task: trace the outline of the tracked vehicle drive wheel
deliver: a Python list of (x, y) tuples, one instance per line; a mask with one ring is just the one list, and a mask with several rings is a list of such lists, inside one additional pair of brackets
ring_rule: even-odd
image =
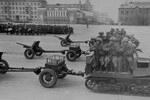
[(24, 56), (28, 59), (33, 59), (33, 58), (35, 54), (36, 53), (32, 50), (34, 49), (26, 49), (24, 53)]
[(55, 71), (51, 69), (45, 69), (40, 73), (39, 78), (39, 80), (42, 86), (46, 88), (51, 88), (55, 86), (57, 82), (57, 76)]
[(75, 61), (77, 57), (76, 53), (73, 51), (68, 51), (66, 55), (66, 58), (70, 61)]
[(9, 68), (9, 66), (8, 62), (2, 59), (0, 61), (0, 74), (6, 74)]
[(97, 85), (95, 81), (88, 79), (86, 79), (85, 84), (86, 88), (91, 89), (89, 90), (94, 90), (96, 86)]

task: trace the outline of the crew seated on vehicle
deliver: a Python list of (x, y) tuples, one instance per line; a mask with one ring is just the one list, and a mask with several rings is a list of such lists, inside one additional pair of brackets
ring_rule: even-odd
[(96, 37), (93, 42), (93, 39), (92, 42), (90, 46), (90, 50), (94, 51), (94, 53), (91, 57), (87, 58), (90, 60), (88, 61), (87, 62), (87, 67), (89, 67), (88, 70), (92, 70), (86, 72), (100, 71), (117, 72), (128, 72), (132, 74), (133, 70), (134, 62), (135, 60), (134, 55), (137, 54), (138, 47), (139, 45), (139, 41), (133, 36), (127, 35), (123, 28), (121, 31), (118, 29), (115, 30), (115, 29), (110, 33), (105, 34), (107, 35), (99, 34), (101, 36)]

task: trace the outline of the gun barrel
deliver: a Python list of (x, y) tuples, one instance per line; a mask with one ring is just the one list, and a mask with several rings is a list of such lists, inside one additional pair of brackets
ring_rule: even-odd
[(20, 45), (24, 45), (24, 44), (17, 42), (16, 44)]

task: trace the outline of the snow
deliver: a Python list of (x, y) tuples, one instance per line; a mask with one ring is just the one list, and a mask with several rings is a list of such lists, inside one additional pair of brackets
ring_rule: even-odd
[[(68, 75), (65, 79), (61, 80), (59, 80), (54, 88), (45, 88), (41, 86), (38, 80), (38, 76), (33, 73), (28, 72), (28, 73), (22, 72), (24, 73), (8, 73), (5, 75), (0, 75), (0, 100), (48, 100), (46, 99), (53, 100), (100, 100), (98, 99), (105, 100), (147, 100), (150, 98), (146, 97), (131, 96), (125, 95), (116, 95), (97, 93), (91, 91), (86, 88), (84, 84), (85, 79), (83, 77), (75, 76), (70, 76)], [(15, 43), (19, 42), (23, 43), (31, 45), (34, 41), (39, 40), (41, 41), (40, 46), (41, 46), (46, 50), (61, 50), (66, 49), (68, 48), (61, 47), (59, 42), (61, 42), (56, 38), (52, 36), (54, 35), (42, 36), (14, 36), (0, 35), (0, 50), (6, 52), (8, 52), (3, 55), (3, 59), (7, 60), (8, 61), (10, 66), (13, 67), (22, 67), (33, 68), (41, 66), (45, 66), (44, 65), (46, 61), (46, 58), (53, 54), (45, 54), (41, 57), (36, 57), (32, 60), (28, 60), (24, 58), (23, 54), (24, 50), (25, 49), (20, 46)], [(92, 37), (98, 35), (98, 32), (105, 31), (109, 31), (111, 27), (120, 28), (125, 28), (125, 29), (128, 33), (133, 34), (140, 40), (141, 44), (140, 48), (143, 50), (145, 55), (149, 57), (150, 53), (150, 49), (149, 45), (150, 41), (150, 36), (149, 31), (150, 33), (150, 28), (149, 26), (145, 27), (137, 26), (138, 27), (132, 26), (89, 26), (89, 28), (86, 28), (86, 26), (78, 25), (73, 25), (75, 33), (70, 37), (74, 40), (89, 40), (91, 36)], [(85, 63), (85, 58), (86, 57), (82, 56), (75, 62), (68, 62), (66, 59), (66, 63), (68, 67), (68, 68), (73, 69), (76, 71), (84, 71)], [(86, 44), (82, 44), (81, 46), (83, 50), (87, 50), (87, 46)], [(64, 36), (63, 34), (62, 37)]]

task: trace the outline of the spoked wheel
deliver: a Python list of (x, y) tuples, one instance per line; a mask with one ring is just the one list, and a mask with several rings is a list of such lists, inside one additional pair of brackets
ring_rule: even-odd
[(0, 61), (0, 74), (6, 74), (9, 68), (9, 66), (8, 62), (2, 59)]
[(35, 54), (33, 50), (34, 49), (26, 49), (24, 53), (24, 56), (28, 59), (33, 59), (33, 58)]
[(95, 81), (88, 79), (85, 81), (85, 85), (88, 89), (93, 90), (94, 90), (97, 85)]
[(62, 47), (64, 47), (68, 46), (68, 43), (65, 41), (63, 40), (62, 39), (60, 43)]
[(128, 87), (128, 92), (135, 93), (139, 91), (135, 88), (137, 87), (136, 84), (130, 84)]
[(46, 88), (51, 88), (55, 86), (57, 82), (57, 76), (55, 71), (51, 69), (46, 69), (42, 71), (39, 76), (39, 80), (42, 86)]
[(67, 59), (70, 61), (75, 61), (77, 57), (76, 53), (73, 51), (68, 51), (66, 55)]

